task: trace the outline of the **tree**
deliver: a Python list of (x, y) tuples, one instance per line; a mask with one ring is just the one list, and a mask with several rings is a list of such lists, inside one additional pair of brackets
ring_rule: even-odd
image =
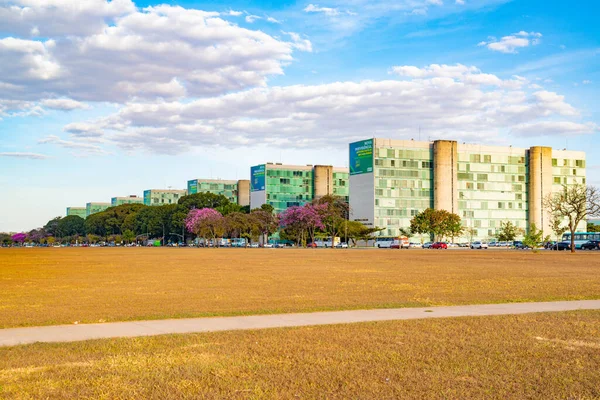
[(53, 236), (59, 236), (58, 233), (58, 222), (60, 221), (61, 217), (54, 217), (44, 225), (44, 230), (48, 235)]
[(517, 236), (521, 235), (524, 231), (518, 227), (510, 221), (505, 222), (501, 222), (501, 226), (500, 231), (498, 235), (498, 241), (504, 241), (511, 242), (515, 240)]
[(316, 230), (325, 229), (319, 211), (324, 205), (314, 206), (309, 203), (302, 206), (295, 206), (287, 208), (280, 216), (280, 223), (283, 228), (290, 231), (296, 232), (297, 236), (297, 244), (305, 243), (308, 238), (310, 238), (311, 242), (314, 242)]
[(420, 234), (428, 233), (433, 236), (435, 240), (439, 240), (444, 237), (451, 236), (453, 240), (455, 236), (460, 236), (464, 228), (462, 226), (461, 220), (459, 216), (444, 210), (436, 210), (429, 208), (411, 218), (410, 230), (415, 233)]
[(313, 205), (321, 217), (321, 220), (324, 226), (325, 233), (332, 238), (332, 247), (334, 242), (334, 238), (340, 236), (343, 229), (345, 229), (345, 223), (348, 219), (349, 215), (349, 204), (340, 197), (332, 195), (326, 195), (314, 201)]
[(263, 243), (267, 242), (269, 236), (276, 232), (279, 224), (279, 218), (268, 211), (261, 209), (255, 209), (250, 213), (250, 217), (251, 229), (263, 236)]
[(568, 229), (566, 225), (563, 225), (564, 221), (564, 218), (557, 214), (552, 214), (550, 218), (550, 226), (552, 230), (552, 231), (555, 235), (557, 243), (559, 241), (562, 234)]
[(136, 236), (134, 232), (133, 231), (128, 229), (123, 232), (122, 239), (128, 244), (135, 240)]
[(12, 235), (11, 239), (13, 241), (11, 242), (22, 244), (27, 240), (27, 234), (25, 233), (19, 233)]
[(217, 209), (217, 208), (226, 206), (231, 203), (224, 195), (216, 194), (208, 192), (202, 192), (181, 197), (178, 202), (178, 204), (184, 207), (188, 210), (195, 209), (210, 208)]
[(59, 236), (68, 236), (85, 235), (85, 220), (78, 216), (74, 215), (70, 215), (63, 218), (59, 220), (57, 230), (59, 232)]
[(557, 218), (563, 219), (567, 221), (567, 227), (571, 234), (571, 252), (575, 253), (575, 233), (580, 222), (592, 217), (600, 216), (600, 193), (596, 187), (579, 184), (574, 185), (563, 185), (561, 191), (556, 193), (551, 194), (544, 199), (543, 206), (549, 213)]
[(534, 250), (534, 251), (544, 239), (543, 234), (543, 230), (537, 228), (533, 222), (530, 226), (528, 231), (524, 237), (523, 242), (524, 245)]
[(600, 232), (600, 225), (599, 225), (592, 223), (588, 223), (587, 226), (587, 232)]
[(383, 229), (375, 227), (371, 228), (366, 226), (358, 221), (347, 221), (347, 238), (353, 242), (352, 247), (356, 246), (357, 242), (361, 240), (366, 242), (375, 238), (374, 234), (382, 230)]
[(249, 214), (244, 214), (240, 212), (233, 212), (225, 216), (225, 224), (227, 233), (230, 238), (242, 238), (240, 237), (250, 238), (251, 225), (250, 218)]
[(224, 219), (221, 213), (211, 208), (204, 208), (200, 209), (191, 209), (185, 221), (186, 227), (189, 231), (204, 239), (204, 243), (207, 243), (206, 239), (209, 238), (213, 239), (214, 241), (225, 233), (225, 228)]

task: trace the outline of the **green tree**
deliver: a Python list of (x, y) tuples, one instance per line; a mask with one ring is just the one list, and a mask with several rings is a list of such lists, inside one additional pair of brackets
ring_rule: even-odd
[(358, 221), (347, 221), (347, 234), (348, 240), (352, 242), (352, 247), (356, 246), (358, 241), (362, 241), (367, 242), (370, 240), (376, 239), (375, 238), (374, 234), (383, 230), (382, 228), (372, 227), (368, 227)]
[(184, 207), (188, 210), (194, 209), (211, 208), (216, 209), (220, 207), (226, 207), (231, 202), (223, 195), (206, 192), (202, 192), (181, 197), (178, 202), (178, 204)]
[(501, 222), (501, 226), (500, 231), (498, 235), (498, 241), (506, 241), (511, 242), (515, 240), (517, 236), (521, 235), (523, 233), (522, 229), (518, 227), (510, 221)]
[(49, 235), (54, 236), (59, 236), (58, 227), (61, 217), (55, 217), (46, 223), (43, 228), (45, 232)]
[(248, 214), (244, 214), (240, 212), (233, 212), (225, 216), (225, 224), (227, 235), (231, 238), (244, 238), (249, 239), (251, 236), (252, 225), (250, 216)]
[(434, 240), (439, 240), (445, 237), (454, 237), (458, 236), (462, 233), (463, 229), (460, 217), (457, 215), (444, 210), (436, 210), (428, 208), (412, 218), (410, 226), (411, 231), (418, 234), (424, 234), (426, 233), (434, 237)]
[(128, 244), (135, 240), (136, 236), (134, 232), (131, 230), (128, 229), (123, 232), (122, 239)]
[(324, 230), (325, 236), (332, 237), (332, 246), (334, 242), (334, 238), (341, 236), (344, 231), (345, 233), (346, 225), (349, 215), (349, 205), (344, 199), (338, 196), (330, 195), (326, 195), (312, 202), (315, 205), (320, 205), (324, 207), (317, 207), (321, 220), (325, 228)]
[(592, 223), (587, 223), (587, 232), (600, 232), (600, 225), (599, 225)]
[(567, 226), (562, 224), (564, 224), (564, 220), (561, 216), (557, 214), (553, 214), (550, 218), (550, 226), (556, 238), (557, 243), (560, 239), (563, 233), (567, 231)]
[(273, 213), (260, 209), (256, 209), (251, 212), (250, 217), (251, 228), (254, 233), (259, 232), (262, 237), (263, 235), (263, 243), (266, 243), (268, 241), (268, 237), (277, 231), (279, 222), (277, 216), (273, 215)]
[(537, 228), (537, 227), (533, 222), (530, 226), (528, 231), (524, 237), (523, 242), (524, 245), (536, 251), (537, 249), (544, 239), (542, 230)]
[(239, 213), (241, 212), (243, 207), (235, 203), (228, 203), (228, 204), (221, 206), (220, 206), (216, 208), (221, 214), (225, 216), (231, 213)]
[(561, 191), (556, 193), (551, 194), (545, 198), (543, 204), (545, 209), (553, 216), (562, 220), (566, 220), (568, 228), (571, 233), (571, 252), (575, 253), (575, 233), (579, 224), (589, 218), (600, 216), (600, 193), (596, 187), (578, 184), (576, 185), (563, 185)]
[(78, 216), (74, 215), (70, 215), (63, 218), (58, 222), (57, 231), (61, 237), (64, 236), (68, 236), (85, 235), (85, 220)]

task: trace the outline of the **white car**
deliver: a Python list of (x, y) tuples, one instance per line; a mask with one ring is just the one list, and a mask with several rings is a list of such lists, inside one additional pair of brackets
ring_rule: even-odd
[(272, 248), (275, 246), (271, 243), (266, 243), (262, 246), (265, 248)]
[(259, 244), (257, 243), (253, 243), (249, 246), (252, 248), (258, 248), (259, 246)]
[(344, 242), (343, 242), (336, 244), (335, 248), (348, 248), (348, 244)]
[(488, 249), (488, 245), (486, 242), (476, 241), (471, 243), (471, 249)]

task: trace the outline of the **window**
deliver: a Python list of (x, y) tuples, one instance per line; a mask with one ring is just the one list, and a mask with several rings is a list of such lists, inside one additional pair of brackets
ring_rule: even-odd
[(477, 189), (480, 190), (484, 190), (484, 184), (482, 183), (477, 183)]
[(491, 155), (484, 155), (484, 163), (491, 163)]
[(583, 160), (576, 160), (575, 163), (576, 167), (582, 168), (585, 167), (585, 161)]
[(554, 177), (554, 184), (560, 184), (561, 182), (561, 181), (560, 177)]
[(498, 209), (504, 209), (504, 203), (502, 202), (498, 202)]
[(558, 160), (554, 158), (552, 160), (552, 166), (558, 166)]

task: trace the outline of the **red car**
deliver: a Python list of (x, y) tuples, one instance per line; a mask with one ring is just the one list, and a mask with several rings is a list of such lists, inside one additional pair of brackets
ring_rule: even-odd
[(436, 242), (430, 247), (433, 249), (447, 249), (448, 247), (447, 243), (443, 242)]

